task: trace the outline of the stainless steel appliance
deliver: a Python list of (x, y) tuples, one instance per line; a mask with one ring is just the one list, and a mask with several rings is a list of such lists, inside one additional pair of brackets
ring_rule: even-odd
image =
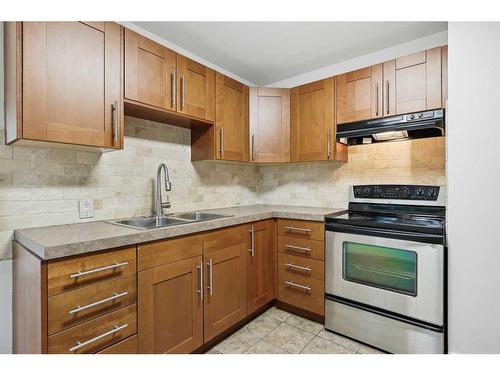
[(339, 142), (351, 145), (388, 141), (441, 136), (445, 134), (444, 109), (433, 110), (420, 112), (375, 119), (365, 120), (351, 123), (339, 124), (337, 126), (336, 138)]
[(393, 353), (444, 353), (446, 349), (445, 331), (446, 325), (445, 292), (446, 257), (445, 234), (445, 188), (441, 186), (391, 185), (365, 185), (351, 187), (349, 209), (346, 214), (326, 216), (326, 247), (325, 328)]

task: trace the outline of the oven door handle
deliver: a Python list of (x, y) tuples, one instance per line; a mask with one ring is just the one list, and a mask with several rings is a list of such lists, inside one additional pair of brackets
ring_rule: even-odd
[(326, 223), (325, 231), (337, 232), (361, 235), (396, 239), (417, 242), (444, 245), (444, 236), (442, 235), (411, 232), (389, 230), (385, 229), (363, 227), (335, 222)]

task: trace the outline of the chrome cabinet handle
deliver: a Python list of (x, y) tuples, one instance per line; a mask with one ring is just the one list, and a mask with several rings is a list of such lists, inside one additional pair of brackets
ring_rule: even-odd
[(252, 134), (251, 141), (251, 155), (252, 161), (255, 161), (255, 141), (254, 143), (255, 138), (255, 134)]
[(308, 291), (306, 292), (310, 292), (313, 289), (308, 285), (303, 285), (295, 283), (291, 281), (286, 281), (285, 284), (290, 287), (294, 287), (302, 289)]
[(196, 292), (198, 292), (200, 296), (200, 300), (203, 301), (204, 296), (203, 283), (203, 261), (201, 261), (199, 266), (197, 266), (197, 267), (199, 271), (199, 275), (200, 279), (199, 284), (199, 290)]
[(386, 112), (388, 115), (390, 111), (389, 100), (389, 96), (390, 84), (388, 80), (386, 82)]
[(107, 302), (115, 300), (119, 298), (127, 295), (129, 293), (126, 291), (121, 293), (114, 292), (112, 296), (109, 297), (99, 301), (82, 306), (76, 305), (78, 306), (74, 309), (69, 311), (69, 314), (75, 314), (86, 309), (100, 305)]
[(328, 128), (327, 133), (327, 159), (330, 159), (331, 153), (330, 137), (331, 133), (330, 128)]
[(224, 129), (222, 126), (219, 131), (220, 139), (220, 148), (219, 153), (220, 151), (221, 158), (224, 158)]
[(175, 110), (176, 104), (177, 84), (176, 78), (176, 74), (175, 69), (174, 71), (171, 75), (171, 108)]
[(208, 262), (207, 265), (209, 269), (209, 285), (206, 287), (209, 289), (210, 293), (210, 295), (213, 295), (213, 260), (211, 257), (209, 260), (209, 264)]
[(290, 269), (292, 268), (302, 270), (307, 272), (311, 272), (313, 270), (309, 267), (305, 267), (296, 265), (292, 263), (286, 263), (285, 265), (289, 267)]
[(185, 79), (183, 75), (181, 77), (181, 110), (184, 110), (185, 102)]
[(75, 346), (69, 349), (69, 352), (73, 352), (87, 345), (95, 342), (103, 338), (113, 334), (121, 330), (125, 329), (128, 325), (129, 324), (122, 324), (124, 325), (120, 326), (115, 325), (113, 329), (105, 333), (88, 340), (84, 342), (77, 341)]
[(295, 251), (293, 250), (303, 251), (307, 253), (310, 253), (312, 251), (311, 248), (302, 247), (293, 245), (285, 245), (286, 248), (290, 250)]
[(290, 226), (285, 226), (287, 227), (283, 227), (289, 231), (298, 231), (307, 232), (307, 233), (311, 232), (311, 229), (307, 228), (303, 228)]
[(249, 249), (249, 253), (250, 251), (252, 257), (256, 256), (255, 255), (255, 232), (254, 227), (252, 224), (250, 231), (249, 229), (249, 233), (251, 234), (251, 248)]
[(377, 82), (376, 87), (376, 116), (380, 115), (379, 114), (379, 86)]
[(86, 271), (79, 271), (76, 273), (69, 276), (71, 278), (76, 278), (87, 275), (111, 269), (113, 269), (126, 266), (128, 265), (128, 262), (124, 262), (120, 263), (116, 262), (114, 264), (103, 267), (90, 270)]
[(118, 135), (119, 129), (118, 125), (119, 121), (118, 112), (118, 101), (113, 101), (115, 102), (111, 105), (112, 107), (112, 130), (113, 134), (112, 135), (113, 139), (113, 143), (116, 143), (118, 140)]

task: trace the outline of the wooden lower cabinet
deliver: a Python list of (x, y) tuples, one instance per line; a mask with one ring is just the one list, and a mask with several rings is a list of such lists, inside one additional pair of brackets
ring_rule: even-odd
[(204, 317), (204, 329), (205, 343), (246, 317), (247, 313), (246, 278), (246, 263), (247, 241), (239, 244), (215, 250), (207, 251), (204, 255), (204, 260), (206, 268), (205, 282)]
[(248, 227), (249, 237), (249, 248), (247, 254), (247, 303), (248, 315), (274, 299), (275, 291), (275, 273), (276, 269), (275, 238), (275, 224), (274, 220), (267, 220), (250, 224)]
[(139, 272), (138, 276), (139, 332), (139, 341), (138, 345), (140, 353), (189, 353), (203, 344), (203, 304), (200, 293), (202, 257), (198, 256)]
[(97, 353), (98, 354), (138, 354), (138, 335), (134, 335), (113, 345)]

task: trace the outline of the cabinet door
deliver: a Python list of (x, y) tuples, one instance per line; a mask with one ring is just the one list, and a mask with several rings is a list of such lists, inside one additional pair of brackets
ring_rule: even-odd
[(193, 117), (209, 120), (213, 120), (215, 113), (215, 71), (200, 64), (181, 55), (177, 55), (177, 111)]
[(257, 162), (290, 162), (290, 89), (266, 88), (250, 88), (250, 160)]
[(123, 131), (121, 51), (121, 26), (111, 22), (24, 22), (22, 38), (23, 46), (23, 100), (23, 138), (37, 140), (104, 147), (122, 148)]
[(337, 103), (337, 123), (348, 123), (373, 118), (382, 117), (382, 64), (372, 66), (342, 74), (336, 77)]
[(247, 257), (247, 290), (248, 314), (253, 312), (270, 301), (274, 298), (275, 276), (276, 263), (275, 256), (275, 251), (274, 220), (255, 222), (248, 226), (249, 236), (249, 243)]
[(148, 39), (128, 29), (125, 29), (125, 98), (143, 103), (149, 105), (175, 111), (176, 107), (174, 91), (175, 87), (176, 61), (176, 53), (163, 46)]
[(328, 160), (329, 155), (333, 154), (331, 151), (331, 136), (335, 130), (334, 115), (334, 77), (297, 87), (291, 90), (291, 161), (305, 161)]
[(138, 273), (138, 310), (139, 332), (139, 353), (189, 353), (203, 344), (203, 304), (201, 292), (202, 257), (198, 256), (147, 270)]
[(204, 260), (206, 268), (205, 284), (206, 286), (204, 304), (204, 337), (206, 342), (224, 331), (246, 317), (247, 308), (246, 285), (246, 261), (247, 243), (245, 242), (240, 244), (212, 251), (207, 251), (204, 256)]
[[(441, 70), (441, 48), (439, 47), (396, 59), (394, 64), (395, 74), (395, 87), (389, 84), (387, 79), (385, 82), (385, 97), (391, 98), (391, 90), (395, 90), (395, 114), (401, 114), (438, 108), (442, 107)], [(389, 101), (388, 105), (393, 104)]]
[(241, 83), (234, 80), (219, 73), (216, 73), (216, 150), (216, 159), (238, 161), (248, 161), (248, 117), (249, 95), (249, 88)]

